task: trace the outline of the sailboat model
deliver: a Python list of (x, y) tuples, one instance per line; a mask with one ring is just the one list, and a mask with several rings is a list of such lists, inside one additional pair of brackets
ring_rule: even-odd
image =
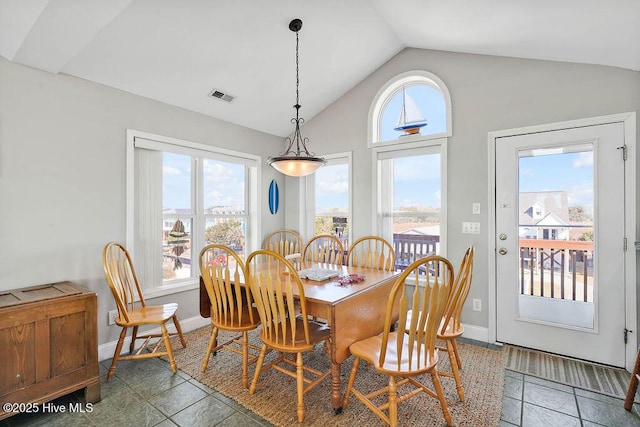
[(397, 125), (393, 130), (406, 132), (404, 135), (411, 135), (419, 133), (420, 128), (427, 125), (426, 120), (413, 100), (406, 92), (405, 88), (403, 88), (403, 103), (398, 120)]

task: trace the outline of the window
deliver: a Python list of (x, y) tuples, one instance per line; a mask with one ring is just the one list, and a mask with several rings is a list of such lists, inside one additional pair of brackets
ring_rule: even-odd
[[(412, 149), (377, 151), (378, 189), (378, 234), (395, 244), (397, 250), (399, 245), (405, 244), (405, 250), (411, 252), (409, 241), (417, 242), (429, 248), (430, 253), (440, 254), (441, 236), (446, 228), (443, 224), (444, 214), (443, 190), (445, 187), (444, 140), (429, 146)], [(407, 265), (414, 260), (407, 259)], [(408, 238), (416, 235), (421, 237)]]
[(250, 248), (257, 248), (255, 232), (257, 228), (256, 198), (258, 157), (200, 144), (129, 131), (127, 157), (128, 162), (127, 191), (127, 246), (132, 253), (138, 276), (148, 295), (160, 295), (196, 287), (198, 279), (198, 258), (200, 250), (209, 243), (218, 243), (230, 246), (243, 257)]
[(339, 238), (344, 243), (348, 244), (350, 211), (349, 206), (349, 164), (345, 158), (327, 160), (328, 164), (318, 170), (315, 175), (315, 220), (314, 235), (321, 234), (332, 234)]
[(450, 95), (444, 84), (436, 75), (420, 70), (404, 73), (392, 79), (382, 87), (372, 102), (369, 117), (369, 146), (374, 151), (374, 170), (377, 186), (377, 234), (393, 242), (397, 255), (397, 267), (413, 262), (415, 254), (434, 253), (444, 253), (446, 225), (446, 158), (447, 136), (451, 135), (452, 124)]
[(310, 222), (306, 223), (305, 231), (307, 236), (313, 236), (319, 234), (332, 234), (339, 238), (347, 249), (348, 248), (351, 219), (351, 152), (323, 156), (328, 163), (313, 174), (307, 177), (306, 190), (306, 204), (313, 207), (308, 218)]
[(451, 105), (449, 93), (443, 82), (433, 74), (422, 71), (413, 71), (397, 76), (388, 82), (378, 93), (371, 107), (369, 116), (370, 124), (369, 147), (384, 144), (394, 144), (439, 138), (451, 135)]

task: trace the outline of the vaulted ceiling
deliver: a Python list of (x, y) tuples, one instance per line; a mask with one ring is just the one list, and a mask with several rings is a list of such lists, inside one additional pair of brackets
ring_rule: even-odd
[[(392, 0), (54, 0), (0, 0), (0, 55), (11, 61), (55, 73), (63, 73), (116, 88), (275, 135), (285, 136), (293, 130), (289, 119), (295, 115), (295, 35), (287, 27), (291, 19), (300, 18), (303, 22), (300, 38), (300, 88), (301, 116), (310, 119), (403, 49), (407, 47), (605, 65), (640, 71), (640, 1), (636, 0)], [(231, 103), (207, 96), (213, 88), (235, 97)]]

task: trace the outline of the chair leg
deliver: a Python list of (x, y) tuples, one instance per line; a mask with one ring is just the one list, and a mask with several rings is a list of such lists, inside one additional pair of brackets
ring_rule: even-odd
[(452, 344), (456, 360), (458, 369), (462, 369), (462, 364), (461, 359), (459, 355), (457, 344), (457, 340), (453, 338), (452, 343)]
[(297, 397), (297, 414), (298, 422), (302, 423), (304, 419), (304, 377), (303, 360), (302, 353), (298, 352), (296, 358), (296, 363)]
[(118, 341), (116, 347), (112, 361), (112, 363), (109, 369), (107, 377), (108, 382), (112, 377), (115, 372), (117, 362), (120, 354), (122, 350), (124, 340), (126, 336), (127, 327), (123, 327)]
[(248, 388), (248, 335), (247, 331), (243, 331), (242, 336), (242, 384), (243, 388)]
[(182, 331), (178, 318), (176, 314), (174, 314), (173, 318), (173, 322), (177, 332), (180, 338), (183, 348), (186, 348), (187, 344), (182, 332)]
[(206, 367), (207, 369), (209, 359), (212, 352), (212, 350), (216, 344), (218, 331), (218, 328), (212, 325), (212, 330), (210, 338), (207, 349), (205, 353), (204, 359), (201, 367), (201, 371), (205, 373)]
[(163, 323), (161, 326), (162, 333), (162, 337), (166, 348), (167, 354), (172, 372), (177, 373), (177, 366), (175, 362), (171, 345), (167, 328), (166, 329), (166, 324)]
[(131, 339), (130, 346), (130, 353), (133, 353), (135, 349), (135, 342), (137, 338), (138, 328), (138, 326), (133, 326)]
[(464, 400), (464, 391), (459, 373), (458, 364), (456, 357), (455, 346), (455, 340), (446, 340), (447, 350), (452, 371), (453, 375), (456, 385), (457, 393), (461, 402), (465, 401)]
[(258, 358), (254, 375), (249, 391), (250, 395), (254, 393), (256, 388), (257, 382), (264, 360), (267, 348), (267, 347), (264, 343)]
[(353, 363), (348, 382), (347, 387), (343, 399), (343, 406), (342, 404), (343, 410), (347, 406), (352, 388), (354, 383), (360, 362), (360, 358), (355, 357)]
[(392, 376), (389, 376), (388, 389), (388, 405), (389, 423), (391, 427), (397, 427), (398, 423), (398, 411), (397, 388), (396, 377)]
[(444, 394), (440, 380), (436, 369), (434, 368), (431, 372), (431, 376), (435, 391), (441, 406), (444, 417), (446, 422), (448, 426), (453, 426), (452, 418), (449, 411)]

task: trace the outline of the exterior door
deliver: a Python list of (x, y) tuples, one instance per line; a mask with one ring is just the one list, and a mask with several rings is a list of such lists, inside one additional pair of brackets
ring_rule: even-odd
[(496, 157), (496, 314), (496, 336), (498, 341), (620, 367), (625, 367), (625, 235), (624, 162), (623, 158), (624, 128), (622, 123), (608, 124), (498, 138), (495, 143)]

